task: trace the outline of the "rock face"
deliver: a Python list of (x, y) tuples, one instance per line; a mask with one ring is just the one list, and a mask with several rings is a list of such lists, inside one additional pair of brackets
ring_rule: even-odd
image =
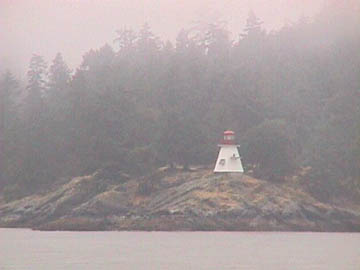
[[(38, 194), (5, 204), (0, 205), (0, 227), (28, 227), (45, 230), (260, 230), (293, 231), (360, 231), (360, 211), (353, 209), (346, 209), (319, 202), (298, 187), (289, 183), (271, 183), (240, 174), (214, 174), (206, 169), (193, 172), (169, 172), (160, 170), (150, 177), (141, 179), (130, 179), (118, 176), (111, 180), (104, 172), (97, 172), (92, 175), (75, 178), (53, 191), (45, 194)], [(139, 192), (139, 185), (144, 185), (148, 187), (147, 192)]]

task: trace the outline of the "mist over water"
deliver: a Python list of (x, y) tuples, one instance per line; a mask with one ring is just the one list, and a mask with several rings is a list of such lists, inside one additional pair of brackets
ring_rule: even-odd
[(210, 270), (220, 269), (224, 270), (235, 269), (258, 270), (283, 270), (287, 269), (298, 270), (358, 270), (360, 263), (360, 235), (345, 233), (306, 233), (216, 232), (178, 232), (174, 233), (158, 232), (41, 232), (17, 229), (0, 229), (0, 269), (15, 270), (35, 269), (39, 270), (82, 269), (92, 270), (99, 269), (113, 270), (117, 269), (128, 270), (133, 269), (144, 270), (166, 269), (179, 270)]
[[(212, 207), (215, 211), (202, 212), (204, 218), (210, 213), (221, 213), (214, 218), (224, 219), (222, 202), (213, 204), (221, 196), (231, 217), (254, 210), (252, 218), (271, 225), (278, 221), (297, 230), (304, 224), (311, 230), (359, 231), (360, 220), (360, 54), (360, 8), (358, 0), (299, 1), (231, 0), (224, 1), (106, 0), (53, 0), (0, 0), (0, 184), (0, 226), (46, 226), (64, 218), (90, 213), (91, 218), (103, 220), (115, 213), (120, 221), (124, 215), (137, 218), (148, 202), (161, 193), (169, 194), (167, 201), (178, 201), (173, 188), (183, 195), (183, 179), (165, 182), (156, 173), (172, 168), (180, 175), (192, 167), (213, 169), (219, 138), (224, 130), (231, 129), (237, 134), (241, 146), (240, 153), (246, 174), (267, 185), (265, 189), (254, 189), (246, 203), (241, 194), (242, 186), (235, 195), (233, 186), (224, 192), (220, 187), (189, 199), (190, 204), (182, 209), (185, 218), (193, 219), (191, 209)], [(277, 233), (159, 233), (97, 232), (75, 233), (0, 229), (0, 269), (159, 269), (278, 269), (358, 270), (360, 265), (359, 234)], [(97, 207), (95, 212), (75, 212), (81, 205)], [(38, 212), (41, 194), (45, 197), (44, 217)], [(290, 197), (279, 201), (280, 185)], [(55, 204), (48, 193), (58, 188)], [(73, 183), (87, 183), (90, 179), (89, 190)], [(92, 203), (94, 198), (105, 201), (104, 206)], [(169, 209), (163, 213), (179, 213), (171, 204)], [(202, 223), (190, 229), (209, 229)], [(124, 227), (103, 227), (95, 229), (120, 229)], [(190, 33), (182, 28), (199, 31)], [(265, 229), (259, 225), (254, 230)]]

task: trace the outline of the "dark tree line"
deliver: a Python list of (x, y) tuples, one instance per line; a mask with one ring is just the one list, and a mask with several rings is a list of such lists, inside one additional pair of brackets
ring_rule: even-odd
[(231, 40), (229, 33), (221, 22), (181, 31), (174, 43), (161, 41), (146, 24), (138, 33), (126, 28), (117, 31), (113, 49), (109, 44), (85, 54), (81, 65), (72, 73), (59, 52), (48, 68), (42, 56), (33, 55), (29, 66), (27, 87), (23, 89), (9, 71), (2, 76), (0, 90), (0, 190), (9, 197), (21, 197), (61, 178), (90, 173), (105, 166), (114, 166), (128, 174), (143, 175), (160, 166), (180, 164), (186, 168), (192, 165), (210, 165), (216, 157), (217, 144), (224, 129), (234, 129), (242, 146), (240, 150), (245, 166), (260, 178), (279, 179), (296, 174), (307, 166), (311, 171), (301, 181), (320, 198), (327, 199), (359, 190), (360, 133), (360, 33), (356, 12), (349, 11), (345, 14), (328, 7), (311, 22), (305, 18), (276, 32), (266, 33), (259, 18), (250, 13), (244, 30), (237, 40)]

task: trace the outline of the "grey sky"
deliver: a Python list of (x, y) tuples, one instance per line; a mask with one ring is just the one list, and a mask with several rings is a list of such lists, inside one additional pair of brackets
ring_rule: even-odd
[(91, 48), (97, 48), (108, 42), (111, 46), (115, 35), (115, 30), (125, 26), (137, 30), (143, 23), (148, 22), (155, 33), (163, 39), (173, 40), (180, 29), (189, 27), (196, 21), (209, 22), (218, 19), (227, 21), (229, 30), (234, 33), (234, 38), (243, 29), (249, 9), (253, 9), (258, 16), (264, 21), (264, 25), (267, 30), (278, 29), (287, 21), (293, 22), (302, 15), (310, 17), (320, 9), (323, 0), (184, 0), (180, 1), (172, 0), (15, 0), (0, 0), (0, 35), (1, 39), (0, 50), (0, 71), (8, 67), (17, 75), (23, 75), (27, 68), (28, 62), (33, 52), (43, 55), (47, 61), (51, 61), (57, 52), (62, 52), (65, 59), (72, 68), (76, 67), (81, 61), (83, 54)]

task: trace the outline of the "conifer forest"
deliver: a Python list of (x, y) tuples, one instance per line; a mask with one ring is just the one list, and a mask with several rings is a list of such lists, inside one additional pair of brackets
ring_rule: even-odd
[(56, 184), (62, 179), (89, 174), (101, 168), (116, 168), (126, 174), (136, 177), (144, 176), (160, 167), (181, 167), (186, 170), (198, 166), (213, 167), (223, 131), (228, 129), (235, 130), (245, 171), (257, 178), (275, 182), (296, 181), (320, 201), (334, 201), (346, 198), (360, 203), (360, 32), (358, 11), (335, 10), (325, 6), (314, 18), (302, 18), (275, 31), (265, 31), (262, 19), (250, 11), (245, 28), (239, 29), (239, 33), (230, 33), (222, 21), (181, 30), (174, 41), (162, 40), (147, 23), (138, 31), (123, 27), (114, 30), (114, 39), (101, 47), (92, 49), (84, 54), (82, 64), (70, 70), (60, 51), (53, 60), (47, 61), (42, 55), (34, 54), (28, 64), (26, 80), (18, 79), (10, 69), (0, 76), (0, 192), (6, 201), (20, 198)]

